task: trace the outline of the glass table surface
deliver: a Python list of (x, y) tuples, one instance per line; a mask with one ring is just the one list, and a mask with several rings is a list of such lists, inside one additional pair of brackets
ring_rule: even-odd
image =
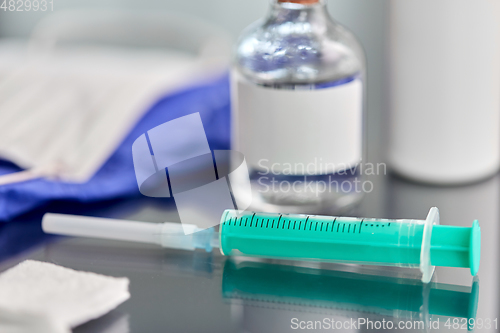
[(437, 267), (432, 283), (425, 285), (419, 282), (419, 273), (411, 269), (243, 258), (228, 258), (214, 252), (173, 250), (145, 244), (96, 239), (49, 236), (42, 232), (40, 224), (43, 212), (56, 212), (154, 222), (179, 221), (172, 199), (132, 198), (94, 204), (54, 203), (0, 226), (0, 272), (26, 259), (46, 261), (74, 269), (130, 279), (130, 299), (106, 315), (75, 328), (73, 332), (259, 332), (331, 331), (356, 332), (397, 330), (402, 332), (451, 331), (497, 331), (499, 308), (499, 253), (498, 242), (499, 236), (500, 176), (466, 186), (441, 187), (421, 185), (389, 175), (372, 177), (374, 191), (367, 194), (354, 215), (367, 217), (423, 219), (432, 205), (440, 208), (441, 224), (470, 226), (475, 219), (479, 220), (482, 232), (482, 258), (478, 277), (473, 279), (467, 269)]

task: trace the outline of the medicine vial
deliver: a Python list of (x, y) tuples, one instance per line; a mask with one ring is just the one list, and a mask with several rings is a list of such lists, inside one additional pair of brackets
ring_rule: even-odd
[[(365, 63), (363, 50), (354, 35), (330, 17), (324, 0), (271, 0), (270, 10), (267, 16), (248, 27), (241, 35), (235, 48), (231, 76), (232, 102), (232, 149), (243, 153), (250, 173), (252, 199), (251, 208), (260, 211), (287, 213), (336, 213), (351, 210), (361, 198), (364, 191), (361, 180), (362, 168), (361, 162), (364, 154), (364, 97)], [(232, 183), (233, 193), (238, 196), (238, 181)]]

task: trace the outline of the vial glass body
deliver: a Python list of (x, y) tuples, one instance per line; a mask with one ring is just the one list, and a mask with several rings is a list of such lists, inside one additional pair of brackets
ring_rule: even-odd
[[(273, 0), (268, 16), (247, 28), (239, 39), (235, 49), (231, 76), (232, 86), (232, 148), (243, 153), (250, 171), (252, 194), (252, 208), (260, 211), (291, 213), (335, 213), (347, 210), (355, 205), (363, 195), (360, 177), (362, 172), (360, 165), (364, 155), (364, 81), (365, 76), (364, 55), (360, 44), (350, 32), (330, 18), (323, 1), (303, 1), (285, 2)], [(233, 188), (236, 196), (238, 191)]]

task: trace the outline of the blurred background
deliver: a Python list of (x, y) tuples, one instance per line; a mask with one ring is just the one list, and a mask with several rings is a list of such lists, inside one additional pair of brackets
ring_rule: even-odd
[[(10, 62), (25, 58), (17, 54), (18, 43), (24, 43), (31, 37), (31, 47), (38, 51), (62, 45), (67, 41), (93, 41), (104, 42), (106, 46), (123, 44), (145, 50), (144, 46), (157, 50), (166, 45), (177, 50), (168, 54), (172, 62), (165, 65), (161, 61), (161, 57), (168, 58), (163, 54), (145, 54), (142, 60), (131, 55), (131, 64), (127, 64), (128, 57), (116, 50), (104, 54), (104, 60), (98, 59), (101, 54), (77, 53), (75, 64), (65, 58), (55, 58), (53, 72), (59, 73), (58, 63), (67, 61), (72, 68), (82, 67), (82, 75), (87, 77), (87, 72), (100, 71), (111, 62), (116, 63), (114, 56), (118, 56), (123, 64), (117, 64), (116, 73), (129, 77), (136, 74), (136, 67), (148, 76), (134, 80), (161, 81), (165, 78), (170, 78), (149, 90), (162, 89), (163, 94), (141, 94), (127, 103), (146, 105), (176, 89), (197, 82), (200, 73), (206, 74), (207, 67), (212, 71), (211, 76), (226, 72), (229, 67), (231, 48), (245, 27), (268, 14), (270, 0), (241, 0), (191, 1), (187, 2), (179, 1), (71, 1), (63, 0), (47, 4), (47, 11), (0, 11), (0, 50), (0, 64), (0, 76), (11, 71), (14, 67)], [(388, 75), (386, 69), (389, 4), (388, 0), (327, 0), (326, 4), (331, 16), (357, 36), (365, 50), (368, 72), (367, 85), (366, 150), (368, 163), (385, 162), (385, 146), (387, 127), (387, 83)], [(86, 167), (80, 165), (66, 179), (80, 181), (88, 179), (116, 146), (110, 135), (107, 141), (100, 141), (101, 147)], [(128, 112), (116, 111), (123, 118), (121, 126), (116, 124), (115, 137), (123, 137), (129, 127), (142, 115), (136, 108)], [(26, 161), (18, 158), (13, 161), (25, 169), (40, 165), (44, 157), (36, 154), (46, 148), (23, 147), (31, 158)], [(0, 154), (11, 157), (20, 155), (8, 141), (1, 139)], [(367, 203), (372, 209), (379, 212), (383, 204), (379, 196), (373, 196)], [(189, 73), (193, 54), (201, 56), (203, 64)], [(94, 77), (87, 79), (87, 86), (94, 86), (86, 94), (91, 96), (98, 95)], [(200, 29), (221, 40), (215, 42), (209, 37), (199, 35)], [(374, 179), (376, 189), (384, 192), (385, 184)], [(83, 138), (76, 136), (65, 141), (84, 142)], [(96, 117), (86, 121), (97, 128), (98, 124)], [(75, 128), (79, 128), (77, 117), (72, 116)], [(130, 68), (129, 72), (118, 73), (126, 66)], [(94, 68), (84, 73), (85, 65)], [(74, 71), (63, 67), (63, 73)], [(210, 45), (206, 51), (203, 47), (205, 42)], [(186, 36), (196, 36), (185, 42)], [(12, 118), (7, 118), (4, 123), (12, 122)], [(21, 78), (19, 87), (25, 86)], [(158, 68), (166, 69), (163, 75)], [(6, 90), (7, 97), (13, 95)], [(82, 147), (79, 151), (90, 151)], [(210, 142), (214, 141), (207, 132)], [(212, 70), (215, 62), (217, 70)], [(142, 113), (148, 108), (143, 106)], [(186, 50), (190, 53), (186, 58)]]
[[(370, 110), (368, 117), (369, 153), (372, 160), (379, 160), (381, 123), (384, 106), (383, 88), (386, 77), (384, 77), (384, 54), (386, 42), (386, 31), (388, 19), (388, 0), (328, 0), (327, 3), (331, 16), (350, 29), (360, 40), (366, 51), (369, 71), (368, 78), (368, 102)], [(174, 1), (170, 0), (160, 1), (85, 1), (59, 0), (54, 3), (54, 12), (70, 10), (94, 10), (111, 11), (115, 10), (148, 11), (164, 11), (193, 16), (199, 18), (223, 29), (234, 42), (243, 29), (255, 21), (265, 16), (268, 11), (269, 5), (269, 0), (221, 0), (205, 1), (201, 0), (185, 1)], [(0, 11), (0, 37), (4, 39), (18, 38), (27, 39), (39, 21), (53, 12), (49, 11), (11, 12)]]

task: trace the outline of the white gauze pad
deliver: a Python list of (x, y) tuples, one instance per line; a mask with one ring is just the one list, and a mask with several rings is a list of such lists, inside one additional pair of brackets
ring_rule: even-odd
[(27, 260), (0, 274), (0, 311), (7, 316), (0, 316), (0, 331), (18, 332), (21, 327), (30, 324), (26, 322), (21, 322), (21, 317), (25, 321), (38, 318), (62, 329), (57, 331), (62, 332), (105, 314), (119, 305), (130, 297), (128, 289), (129, 282), (128, 278), (115, 278), (88, 272), (77, 271), (49, 263)]

